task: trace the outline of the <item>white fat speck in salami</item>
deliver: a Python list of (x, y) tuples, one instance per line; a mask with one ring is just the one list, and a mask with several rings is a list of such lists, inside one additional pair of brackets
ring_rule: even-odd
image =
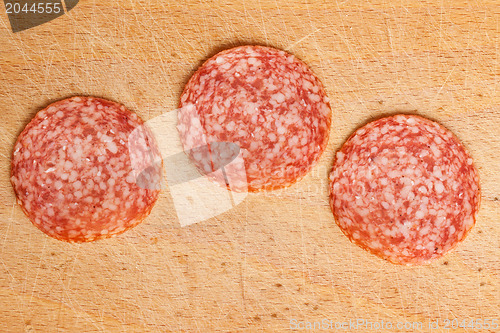
[(382, 258), (398, 264), (420, 264), (442, 257), (464, 239), (474, 224), (480, 201), (479, 176), (468, 153), (456, 137), (441, 125), (422, 117), (410, 115), (398, 115), (374, 121), (359, 129), (350, 137), (337, 154), (330, 180), (330, 204), (337, 223), (343, 232), (356, 244)]
[[(141, 119), (121, 105), (104, 99), (88, 97), (73, 97), (52, 104), (38, 113), (25, 128), (18, 138), (13, 151), (11, 178), (18, 202), (33, 224), (48, 235), (57, 239), (72, 242), (87, 242), (116, 235), (140, 223), (150, 212), (159, 195), (159, 184), (161, 176), (161, 159), (157, 145), (151, 133), (144, 127)], [(144, 129), (140, 135), (136, 135), (130, 140), (131, 133), (140, 126)], [(140, 160), (141, 166), (133, 165), (132, 159)], [(138, 166), (146, 170), (139, 174)], [(140, 186), (146, 181), (150, 183)]]
[[(215, 142), (230, 142), (240, 146), (245, 164), (246, 183), (244, 187), (249, 191), (270, 190), (289, 186), (305, 175), (317, 161), (327, 144), (331, 119), (331, 111), (328, 99), (321, 83), (307, 65), (290, 54), (270, 47), (254, 46), (242, 46), (223, 51), (206, 61), (190, 79), (181, 97), (178, 127), (184, 148), (187, 151), (205, 143), (209, 145)], [(208, 150), (206, 154), (191, 154), (191, 158), (200, 170), (211, 173), (218, 156), (206, 157), (215, 152)], [(240, 191), (243, 186), (234, 186), (232, 190)]]

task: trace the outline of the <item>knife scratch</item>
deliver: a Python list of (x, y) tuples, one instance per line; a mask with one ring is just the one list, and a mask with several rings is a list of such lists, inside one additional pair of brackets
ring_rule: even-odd
[(301, 38), (285, 48), (286, 51), (290, 51), (293, 47), (305, 40), (312, 36), (316, 33), (322, 29), (323, 28), (319, 28), (314, 31)]

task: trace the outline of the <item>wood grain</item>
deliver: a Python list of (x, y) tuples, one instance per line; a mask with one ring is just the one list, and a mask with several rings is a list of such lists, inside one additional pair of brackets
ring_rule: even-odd
[[(260, 0), (250, 3), (243, 1), (81, 1), (71, 12), (51, 22), (13, 35), (4, 8), (0, 5), (0, 130), (0, 332), (185, 332), (288, 331), (291, 321), (352, 320), (422, 322), (426, 333), (428, 321), (451, 319), (500, 319), (500, 160), (500, 7), (497, 1), (303, 1)], [(288, 50), (309, 64), (325, 85), (334, 112), (330, 143), (319, 164), (304, 180), (286, 190), (250, 195), (236, 208), (204, 222), (180, 228), (168, 188), (164, 192), (149, 218), (141, 225), (119, 237), (90, 244), (70, 245), (49, 238), (35, 228), (17, 207), (9, 180), (11, 148), (18, 134), (38, 110), (53, 101), (76, 94), (100, 96), (121, 102), (147, 120), (176, 108), (183, 85), (201, 62), (222, 49), (248, 43), (266, 44)], [(465, 242), (443, 259), (423, 267), (400, 267), (385, 262), (352, 245), (335, 225), (328, 203), (327, 178), (335, 152), (354, 130), (374, 117), (401, 112), (416, 113), (438, 121), (453, 131), (469, 149), (480, 172), (483, 199), (475, 228)], [(433, 332), (449, 332), (441, 328)]]

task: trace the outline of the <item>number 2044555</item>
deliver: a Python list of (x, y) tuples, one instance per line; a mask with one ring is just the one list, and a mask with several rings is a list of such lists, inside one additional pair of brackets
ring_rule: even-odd
[(51, 13), (57, 14), (62, 11), (62, 6), (60, 2), (43, 2), (30, 4), (26, 3), (13, 3), (7, 2), (5, 5), (7, 14), (33, 13), (44, 14), (53, 14)]
[(499, 328), (498, 319), (465, 319), (461, 320), (455, 319), (452, 320), (448, 319), (442, 319), (442, 329), (456, 329), (460, 328), (476, 330), (477, 329), (490, 329), (495, 330)]

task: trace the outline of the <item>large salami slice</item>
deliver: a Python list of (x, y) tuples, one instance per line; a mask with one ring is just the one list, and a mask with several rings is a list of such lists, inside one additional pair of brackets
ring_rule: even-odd
[[(331, 117), (331, 112), (326, 94), (321, 83), (306, 64), (286, 52), (272, 48), (257, 46), (243, 46), (227, 50), (217, 54), (205, 62), (191, 78), (185, 88), (180, 100), (179, 130), (184, 149), (192, 151), (197, 146), (214, 143), (227, 142), (236, 144), (241, 149), (245, 167), (245, 186), (235, 186), (230, 189), (251, 191), (268, 190), (289, 186), (305, 175), (317, 161), (327, 144)], [(214, 172), (214, 161), (224, 160), (224, 156), (218, 156), (208, 148), (205, 154), (193, 154), (191, 158), (201, 171), (206, 173)], [(219, 149), (220, 155), (225, 153)]]
[(478, 174), (472, 159), (459, 141), (451, 132), (435, 122), (414, 115), (398, 115), (377, 120), (359, 129), (350, 137), (337, 154), (330, 180), (331, 207), (338, 225), (350, 240), (380, 257), (399, 264), (419, 264), (441, 257), (463, 240), (475, 223), (475, 215), (479, 207), (480, 195)]
[(17, 139), (13, 154), (11, 180), (20, 205), (33, 224), (48, 235), (61, 240), (72, 242), (86, 242), (119, 234), (141, 222), (150, 212), (158, 197), (161, 168), (161, 159), (154, 138), (142, 125), (142, 120), (123, 106), (113, 102), (93, 97), (73, 97), (50, 105), (36, 114)]

